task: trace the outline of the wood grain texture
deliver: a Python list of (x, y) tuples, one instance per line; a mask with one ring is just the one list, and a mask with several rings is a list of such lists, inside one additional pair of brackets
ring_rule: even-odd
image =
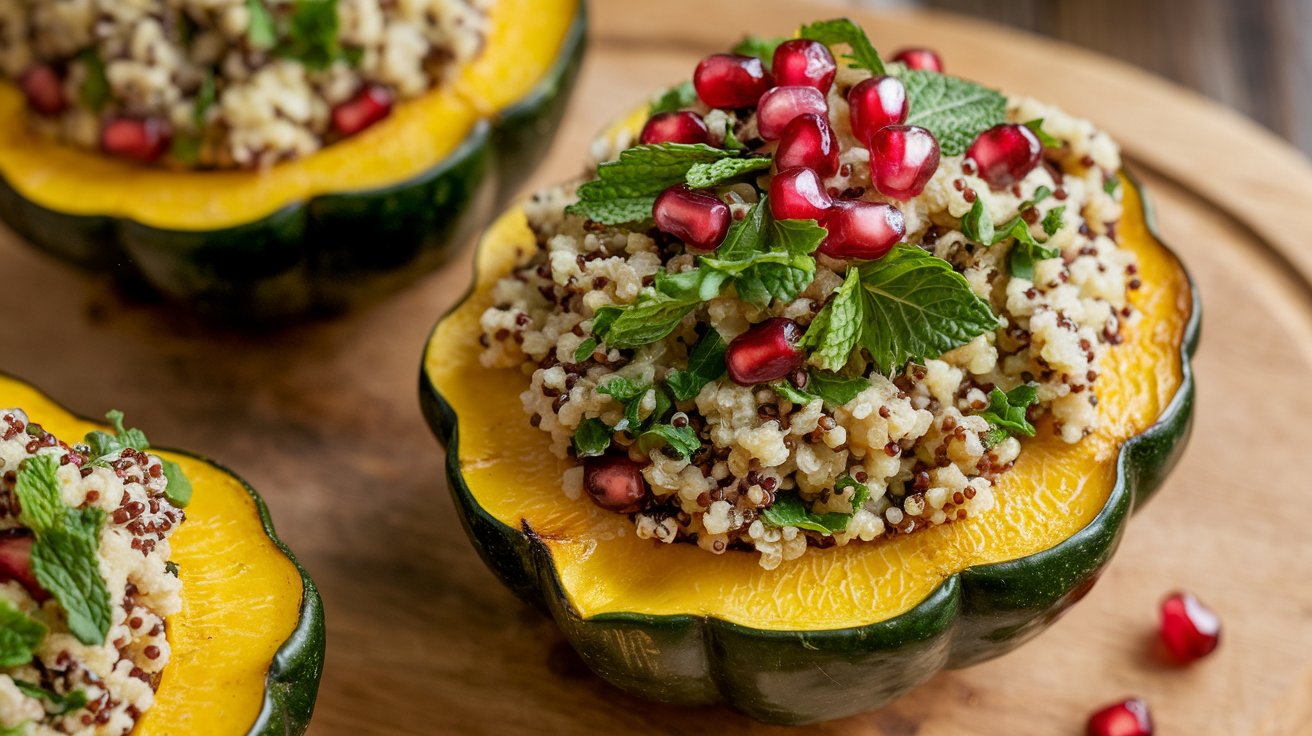
[[(1202, 289), (1207, 325), (1197, 364), (1198, 410), (1193, 444), (1168, 485), (1132, 524), (1111, 570), (1085, 600), (1048, 632), (1015, 653), (972, 669), (945, 673), (885, 711), (815, 727), (822, 734), (1078, 734), (1089, 709), (1133, 692), (1150, 700), (1162, 734), (1308, 734), (1312, 690), (1312, 538), (1287, 511), (1306, 507), (1305, 441), (1300, 430), (1312, 406), (1303, 384), (1312, 373), (1312, 167), (1293, 150), (1233, 113), (1136, 70), (1081, 51), (943, 15), (895, 14), (864, 18), (881, 48), (922, 42), (942, 49), (950, 69), (1056, 103), (1102, 124), (1119, 139), (1156, 199), (1165, 238), (1180, 252)], [(782, 733), (721, 709), (671, 709), (629, 698), (587, 673), (549, 622), (514, 600), (483, 567), (464, 537), (442, 484), (442, 456), (420, 417), (414, 392), (421, 349), (433, 321), (462, 295), (470, 278), (467, 250), (447, 269), (382, 304), (339, 320), (256, 336), (207, 328), (167, 306), (140, 302), (36, 254), (7, 233), (0, 233), (0, 368), (24, 377), (84, 414), (118, 406), (161, 443), (205, 452), (238, 470), (265, 495), (281, 533), (322, 585), (330, 644), (314, 734), (584, 734)], [(603, 122), (641, 102), (650, 90), (687, 76), (700, 55), (726, 46), (742, 30), (784, 34), (802, 20), (833, 13), (831, 7), (762, 0), (754, 17), (741, 19), (742, 2), (605, 0), (594, 2), (594, 32), (580, 87), (550, 160), (524, 182), (525, 189), (582, 173), (580, 152)], [(1192, 589), (1221, 612), (1226, 638), (1216, 655), (1188, 671), (1166, 668), (1151, 656), (1157, 601), (1176, 586)]]

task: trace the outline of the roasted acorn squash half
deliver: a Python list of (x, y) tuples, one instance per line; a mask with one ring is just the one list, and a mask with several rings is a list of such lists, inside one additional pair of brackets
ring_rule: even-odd
[(390, 117), (356, 136), (267, 171), (186, 172), (144, 167), (40, 139), (29, 130), (22, 95), (12, 83), (0, 83), (0, 218), (43, 251), (81, 265), (142, 282), (205, 313), (241, 321), (260, 321), (335, 310), (397, 287), (434, 268), (452, 248), (465, 241), (516, 188), (524, 172), (535, 167), (552, 139), (582, 58), (585, 24), (584, 0), (499, 0), (492, 12), (492, 29), (482, 56), (461, 70), (455, 81), (396, 108)]
[[(265, 504), (250, 486), (225, 468), (198, 456), (182, 452), (151, 450), (178, 463), (192, 483), (195, 492), (186, 510), (186, 521), (172, 534), (172, 558), (182, 580), (182, 611), (167, 620), (167, 634), (173, 657), (164, 670), (153, 706), (138, 723), (133, 736), (164, 736), (168, 734), (273, 736), (304, 734), (314, 707), (324, 659), (325, 634), (322, 604), (314, 582), (276, 535)], [(105, 427), (78, 417), (36, 389), (11, 376), (0, 374), (0, 406), (21, 408), (55, 435), (78, 437)]]
[(525, 422), (519, 396), (526, 379), (514, 369), (488, 370), (479, 364), (479, 316), (491, 303), (491, 287), (514, 263), (517, 248), (534, 247), (523, 212), (512, 208), (488, 230), (477, 253), (477, 281), (468, 297), (436, 325), (421, 370), (421, 404), (434, 431), (447, 448), (448, 486), (467, 531), (486, 563), (504, 583), (526, 600), (544, 604), (581, 656), (598, 675), (626, 690), (661, 701), (685, 704), (726, 703), (764, 722), (807, 723), (881, 707), (944, 668), (961, 667), (998, 656), (1040, 633), (1089, 590), (1112, 556), (1133, 510), (1159, 487), (1183, 450), (1191, 425), (1194, 391), (1190, 362), (1199, 336), (1200, 306), (1194, 286), (1178, 260), (1156, 235), (1152, 214), (1137, 183), (1125, 177), (1125, 215), (1118, 229), (1122, 245), (1135, 251), (1145, 286), (1133, 299), (1143, 316), (1101, 366), (1100, 429), (1075, 446), (1060, 441), (1046, 420), (995, 489), (999, 507), (983, 517), (874, 543), (811, 550), (805, 558), (767, 572), (748, 554), (709, 555), (692, 545), (657, 545), (634, 536), (626, 518), (599, 509), (585, 497), (571, 502), (557, 485), (566, 463), (549, 452), (547, 436)]

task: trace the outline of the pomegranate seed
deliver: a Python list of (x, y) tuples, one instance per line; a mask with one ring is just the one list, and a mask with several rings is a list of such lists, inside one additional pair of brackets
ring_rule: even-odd
[(1190, 663), (1208, 655), (1215, 650), (1219, 643), (1221, 631), (1220, 618), (1189, 592), (1175, 592), (1166, 598), (1161, 605), (1160, 639), (1171, 656), (1181, 663)]
[(731, 341), (726, 350), (726, 363), (730, 379), (741, 385), (750, 386), (783, 378), (800, 369), (805, 359), (805, 353), (797, 346), (803, 334), (802, 327), (791, 319), (775, 317), (755, 325)]
[(798, 167), (785, 170), (775, 175), (771, 181), (769, 193), (771, 212), (775, 219), (810, 219), (821, 220), (833, 204), (831, 197), (825, 189), (818, 175), (813, 169)]
[(786, 127), (798, 116), (809, 113), (825, 116), (828, 109), (824, 94), (814, 87), (804, 86), (782, 86), (771, 89), (759, 98), (757, 113), (758, 132), (763, 139), (769, 141), (779, 140)]
[(882, 194), (904, 201), (919, 194), (937, 169), (940, 156), (939, 143), (927, 129), (917, 126), (895, 125), (881, 128), (870, 138), (871, 178), (876, 187)]
[(665, 112), (652, 116), (643, 127), (640, 137), (640, 144), (658, 144), (667, 142), (692, 144), (705, 143), (709, 140), (709, 131), (701, 117), (695, 113), (687, 111)]
[(587, 457), (584, 461), (584, 488), (593, 502), (603, 509), (617, 513), (632, 513), (641, 509), (641, 502), (648, 492), (639, 464), (626, 457), (618, 456)]
[(773, 80), (759, 58), (730, 54), (715, 54), (705, 58), (698, 64), (693, 77), (694, 86), (700, 99), (711, 108), (747, 108), (756, 105), (761, 95), (773, 85)]
[(354, 135), (366, 129), (387, 117), (391, 112), (394, 102), (391, 92), (382, 86), (370, 84), (362, 88), (353, 98), (334, 107), (331, 112), (333, 127), (336, 132), (344, 136)]
[(658, 229), (676, 237), (692, 248), (700, 250), (714, 250), (724, 239), (732, 220), (730, 209), (723, 201), (711, 194), (691, 189), (684, 185), (676, 185), (665, 190), (656, 200), (653, 207), (653, 218)]
[(1019, 124), (1000, 124), (980, 133), (968, 149), (966, 155), (967, 159), (974, 161), (980, 177), (994, 189), (1002, 189), (1010, 186), (1021, 180), (1039, 164), (1043, 147), (1038, 138), (1027, 126)]
[(11, 529), (0, 533), (0, 581), (15, 581), (21, 585), (38, 601), (45, 601), (50, 597), (37, 580), (31, 564), (31, 551), (34, 539), (30, 532), (24, 529)]
[(889, 76), (878, 76), (861, 81), (850, 90), (848, 97), (852, 129), (862, 143), (869, 141), (875, 132), (886, 126), (903, 124), (908, 116), (909, 108), (904, 85), (899, 79)]
[(776, 47), (772, 62), (772, 69), (777, 84), (783, 86), (811, 86), (827, 94), (836, 75), (837, 66), (831, 53), (825, 44), (810, 39), (793, 39), (785, 42)]
[(28, 104), (34, 111), (43, 116), (55, 116), (63, 112), (66, 107), (66, 101), (63, 94), (61, 77), (52, 66), (45, 64), (38, 64), (27, 69), (20, 78), (19, 83)]
[(1088, 720), (1086, 730), (1088, 736), (1153, 736), (1153, 727), (1149, 711), (1145, 702), (1135, 697), (1108, 706), (1091, 715)]
[(838, 200), (822, 222), (828, 233), (826, 238), (819, 247), (819, 251), (834, 258), (871, 260), (880, 258), (887, 254), (905, 235), (905, 226), (902, 211), (888, 204), (860, 201)]
[(161, 157), (168, 148), (170, 140), (170, 134), (164, 122), (156, 118), (137, 118), (122, 117), (112, 119), (105, 123), (101, 131), (101, 149), (108, 154), (145, 163), (151, 163)]
[(925, 70), (942, 73), (943, 67), (941, 59), (937, 53), (927, 48), (916, 47), (901, 50), (892, 57), (892, 61), (904, 64), (907, 68), (915, 70)]
[(839, 142), (826, 118), (812, 113), (806, 113), (792, 120), (784, 130), (775, 153), (774, 162), (776, 169), (780, 171), (797, 167), (812, 168), (823, 177), (833, 176), (839, 170)]

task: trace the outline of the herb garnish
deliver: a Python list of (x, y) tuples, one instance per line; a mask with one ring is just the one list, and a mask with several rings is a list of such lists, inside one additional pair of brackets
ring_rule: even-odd
[(773, 503), (761, 512), (762, 521), (774, 527), (792, 526), (828, 535), (845, 530), (851, 519), (869, 497), (869, 488), (848, 475), (841, 478), (835, 484), (835, 491), (840, 492), (849, 487), (854, 489), (850, 502), (852, 511), (847, 513), (837, 512), (815, 513), (807, 509), (804, 501), (795, 493), (780, 493)]
[(1046, 133), (1042, 128), (1043, 118), (1037, 118), (1024, 123), (1024, 125), (1032, 131), (1038, 139), (1044, 148), (1058, 148), (1064, 145), (1062, 141)]
[(772, 164), (772, 157), (755, 156), (746, 158), (726, 158), (710, 163), (697, 163), (689, 168), (685, 180), (689, 187), (696, 189), (703, 189), (718, 186), (747, 174), (769, 169)]
[[(148, 450), (151, 446), (144, 433), (140, 429), (124, 427), (124, 414), (117, 410), (112, 410), (105, 415), (115, 429), (114, 435), (101, 431), (94, 431), (87, 434), (84, 441), (91, 447), (92, 457), (90, 461), (93, 465), (106, 465), (108, 456), (116, 455), (124, 449), (129, 448), (142, 452)], [(176, 462), (160, 458), (162, 469), (167, 481), (165, 496), (175, 506), (182, 508), (189, 503), (193, 490), (189, 480)]]
[(88, 47), (79, 53), (77, 58), (84, 64), (85, 77), (79, 90), (79, 96), (84, 106), (93, 111), (100, 111), (110, 99), (111, 93), (104, 62), (95, 47)]
[(990, 406), (978, 414), (990, 423), (992, 429), (982, 437), (986, 448), (991, 448), (1009, 436), (1019, 434), (1030, 437), (1035, 435), (1036, 429), (1027, 419), (1027, 409), (1038, 401), (1037, 387), (1029, 384), (1023, 384), (1005, 393), (996, 387), (990, 393)]
[(264, 3), (264, 0), (246, 0), (246, 5), (250, 18), (247, 31), (247, 41), (252, 48), (261, 49), (271, 49), (277, 42), (277, 31), (274, 19), (270, 11)]
[(855, 67), (869, 70), (875, 75), (881, 75), (885, 73), (884, 65), (878, 53), (871, 43), (866, 33), (858, 24), (847, 18), (840, 18), (803, 25), (798, 33), (799, 37), (815, 40), (830, 46), (837, 44), (846, 44), (851, 52), (843, 56)]
[(664, 143), (635, 146), (622, 151), (616, 161), (603, 162), (598, 166), (596, 179), (580, 186), (578, 190), (579, 201), (566, 207), (566, 212), (585, 217), (601, 224), (612, 225), (649, 220), (655, 198), (668, 187), (685, 182), (689, 171), (695, 164), (710, 163), (734, 156), (732, 152), (700, 144)]
[(926, 70), (907, 70), (899, 71), (898, 76), (905, 86), (910, 113), (905, 124), (921, 126), (931, 131), (938, 141), (942, 156), (952, 156), (964, 153), (980, 132), (1005, 122), (1006, 99), (1000, 92), (966, 80)]
[(589, 418), (581, 421), (574, 433), (572, 442), (577, 456), (581, 458), (599, 456), (603, 454), (610, 445), (612, 441), (613, 430), (601, 420), (597, 418)]
[(689, 353), (686, 370), (673, 370), (666, 376), (665, 383), (677, 401), (687, 401), (695, 397), (705, 385), (720, 378), (726, 371), (725, 356), (726, 344), (718, 332), (712, 327), (708, 327), (706, 332)]
[(45, 625), (22, 612), (16, 605), (5, 599), (0, 599), (0, 668), (20, 667), (29, 664), (47, 632)]
[[(996, 229), (985, 211), (982, 200), (977, 199), (970, 210), (962, 219), (962, 232), (971, 240), (986, 246), (991, 246), (1010, 239), (1015, 241), (1008, 255), (1008, 269), (1013, 276), (1033, 281), (1036, 261), (1057, 257), (1060, 253), (1057, 249), (1045, 246), (1032, 235), (1029, 224), (1018, 214)], [(1042, 222), (1042, 229), (1049, 238), (1062, 227), (1065, 207), (1051, 209)], [(1032, 199), (1022, 202), (1018, 210), (1024, 212), (1050, 196), (1052, 192), (1047, 186), (1040, 186)]]
[(667, 90), (652, 100), (649, 105), (648, 115), (653, 116), (660, 113), (677, 111), (691, 106), (697, 102), (698, 96), (690, 79), (685, 81)]
[(51, 707), (46, 709), (48, 714), (57, 716), (81, 709), (87, 705), (88, 701), (85, 691), (79, 689), (65, 695), (52, 691), (22, 680), (14, 679), (14, 685), (21, 692), (29, 697), (47, 701)]
[(773, 37), (747, 36), (731, 49), (733, 54), (756, 57), (762, 60), (768, 66), (772, 62), (774, 53), (778, 46), (789, 39), (785, 37)]
[(795, 404), (807, 404), (819, 397), (828, 406), (842, 406), (849, 402), (871, 385), (866, 377), (843, 377), (826, 371), (812, 370), (809, 375), (805, 389), (800, 389), (786, 380), (775, 381), (771, 386), (777, 394)]

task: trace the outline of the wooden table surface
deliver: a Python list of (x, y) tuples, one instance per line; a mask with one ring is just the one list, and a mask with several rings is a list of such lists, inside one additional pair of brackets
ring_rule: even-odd
[[(1116, 560), (1090, 596), (1048, 632), (1011, 655), (967, 670), (943, 673), (890, 709), (813, 728), (828, 734), (1079, 734), (1087, 711), (1104, 702), (1134, 693), (1149, 699), (1163, 734), (1306, 734), (1312, 721), (1312, 535), (1298, 526), (1309, 497), (1302, 429), (1312, 398), (1303, 388), (1312, 368), (1312, 168), (1299, 154), (1238, 116), (1168, 84), (1103, 58), (947, 15), (895, 14), (863, 18), (880, 48), (923, 42), (943, 51), (949, 70), (1061, 104), (1111, 130), (1156, 197), (1163, 231), (1198, 279), (1205, 305), (1205, 338), (1196, 362), (1199, 397), (1194, 439), (1174, 477), (1131, 526)], [(216, 330), (165, 306), (125, 297), (101, 282), (38, 255), (7, 232), (0, 232), (0, 369), (21, 375), (86, 415), (117, 405), (162, 444), (200, 450), (233, 467), (264, 493), (283, 536), (319, 581), (328, 611), (328, 658), (312, 734), (781, 733), (723, 709), (672, 709), (629, 698), (586, 672), (550, 622), (519, 603), (486, 572), (461, 530), (441, 479), (442, 457), (418, 411), (415, 385), (422, 345), (431, 323), (460, 296), (470, 278), (468, 250), (449, 267), (387, 301), (345, 318), (262, 335)], [(524, 182), (526, 188), (577, 175), (586, 141), (604, 122), (646, 99), (647, 91), (687, 76), (700, 55), (725, 47), (744, 30), (776, 34), (835, 11), (824, 5), (765, 0), (751, 19), (733, 17), (746, 5), (708, 0), (594, 1), (592, 46), (576, 96), (548, 163)], [(1158, 599), (1176, 586), (1193, 590), (1218, 610), (1227, 628), (1218, 654), (1186, 671), (1163, 667), (1150, 654)]]

